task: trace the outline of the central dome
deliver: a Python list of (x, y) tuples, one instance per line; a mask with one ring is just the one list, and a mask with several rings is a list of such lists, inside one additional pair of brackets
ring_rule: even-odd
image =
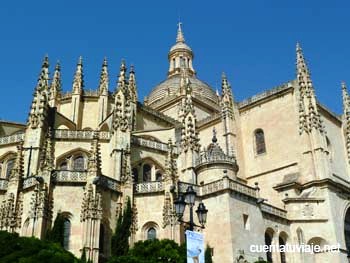
[[(155, 104), (156, 102), (167, 101), (169, 97), (174, 97), (179, 95), (179, 91), (181, 82), (181, 75), (174, 75), (162, 82), (153, 89), (147, 98), (147, 105), (151, 106)], [(208, 100), (216, 104), (218, 103), (218, 99), (216, 94), (209, 85), (193, 76), (189, 76), (188, 78), (191, 84), (192, 92), (192, 96), (201, 100)]]
[(169, 63), (168, 78), (155, 87), (148, 96), (145, 101), (146, 105), (156, 108), (159, 106), (164, 104), (173, 98), (181, 95), (181, 83), (185, 78), (191, 83), (192, 97), (197, 98), (202, 101), (205, 101), (210, 104), (218, 105), (218, 99), (216, 94), (208, 84), (196, 78), (196, 73), (193, 67), (192, 62), (194, 56), (191, 48), (185, 43), (185, 39), (181, 27), (181, 23), (179, 23), (178, 28), (176, 42), (171, 48), (168, 55)]

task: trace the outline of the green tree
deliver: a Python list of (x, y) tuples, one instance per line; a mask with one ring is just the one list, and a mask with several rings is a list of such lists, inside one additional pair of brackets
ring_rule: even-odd
[(40, 262), (51, 263), (82, 263), (79, 259), (75, 258), (73, 254), (63, 249), (59, 244), (46, 241), (42, 241), (33, 237), (20, 237), (15, 233), (9, 233), (4, 231), (0, 231), (0, 263), (36, 263)]
[(132, 249), (130, 249), (127, 255), (115, 257), (112, 257), (107, 263), (161, 263), (165, 262), (174, 263), (185, 263), (187, 259), (186, 256), (186, 249), (185, 244), (180, 246), (172, 240), (165, 239), (163, 240), (159, 240), (155, 239), (155, 240), (140, 241), (136, 243)]
[(54, 222), (54, 225), (52, 229), (48, 231), (46, 236), (46, 240), (51, 242), (60, 244), (63, 248), (64, 242), (64, 225), (65, 217), (60, 213), (58, 213)]
[(124, 210), (123, 214), (120, 214), (118, 218), (114, 235), (112, 237), (111, 248), (111, 252), (113, 256), (123, 256), (127, 254), (129, 249), (129, 241), (130, 233), (131, 235), (130, 229), (132, 222), (132, 211), (130, 198), (128, 198), (126, 207)]
[(211, 249), (209, 245), (207, 244), (205, 251), (205, 263), (213, 263)]

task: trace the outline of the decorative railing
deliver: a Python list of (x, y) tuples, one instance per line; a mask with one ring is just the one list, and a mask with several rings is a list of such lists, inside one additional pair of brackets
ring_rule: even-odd
[(24, 140), (24, 133), (17, 133), (9, 136), (1, 137), (0, 138), (0, 145), (3, 145), (16, 143), (20, 142)]
[(67, 93), (63, 93), (61, 96), (61, 99), (65, 99), (70, 98), (72, 97), (72, 93), (70, 92), (65, 92)]
[(23, 189), (26, 189), (36, 185), (38, 182), (37, 178), (35, 176), (31, 176), (31, 177), (24, 178), (23, 183)]
[(85, 96), (94, 97), (98, 97), (99, 95), (99, 91), (97, 90), (84, 90), (84, 91), (83, 95)]
[(200, 193), (201, 195), (205, 195), (220, 191), (224, 189), (225, 188), (224, 181), (222, 180), (218, 180), (220, 181), (217, 181), (201, 186)]
[(231, 190), (237, 193), (245, 195), (256, 199), (257, 197), (257, 189), (241, 183), (237, 181), (230, 179), (226, 177), (226, 178), (221, 179), (204, 185), (200, 186), (199, 191), (199, 195), (201, 196), (211, 194), (219, 191), (226, 190)]
[(135, 185), (135, 192), (138, 193), (149, 193), (160, 192), (164, 190), (164, 187), (162, 182), (158, 181), (154, 182), (147, 182), (136, 184)]
[(121, 192), (121, 189), (120, 182), (114, 179), (101, 175), (100, 177), (99, 175), (99, 179), (98, 181), (100, 185), (104, 187), (117, 192)]
[(229, 189), (254, 198), (257, 198), (257, 189), (244, 184), (238, 182), (233, 180), (229, 180)]
[(8, 184), (8, 180), (6, 179), (2, 179), (4, 178), (0, 179), (0, 190), (7, 190)]
[(82, 183), (86, 182), (87, 178), (87, 172), (85, 171), (68, 171), (58, 170), (60, 171), (55, 171), (53, 174), (53, 181), (57, 183)]
[(273, 206), (265, 203), (263, 203), (260, 205), (261, 211), (262, 211), (266, 213), (274, 215), (278, 217), (287, 218), (287, 211)]
[[(55, 129), (54, 135), (55, 139), (62, 139), (81, 140), (90, 140), (94, 138), (94, 133), (97, 131), (85, 130), (79, 130), (75, 131), (71, 130), (57, 129), (56, 131)], [(98, 132), (99, 136), (99, 139), (104, 140), (109, 140), (111, 136), (110, 133), (111, 132), (104, 132), (100, 131)]]
[[(137, 145), (149, 148), (154, 149), (165, 152), (169, 151), (168, 150), (168, 144), (163, 143), (145, 139), (134, 136), (132, 136), (131, 139), (131, 143)], [(176, 147), (173, 148), (174, 153), (176, 153), (177, 155), (178, 152)]]
[(212, 163), (224, 162), (229, 163), (236, 164), (236, 160), (234, 157), (226, 155), (222, 153), (223, 154), (203, 154), (199, 156), (200, 157), (195, 160), (195, 166), (198, 166), (203, 164)]
[(249, 98), (242, 101), (238, 104), (239, 108), (245, 107), (246, 106), (250, 104), (265, 98), (278, 93), (284, 90), (286, 90), (290, 88), (292, 84), (290, 83), (292, 82), (288, 82), (279, 86), (263, 92), (254, 96)]

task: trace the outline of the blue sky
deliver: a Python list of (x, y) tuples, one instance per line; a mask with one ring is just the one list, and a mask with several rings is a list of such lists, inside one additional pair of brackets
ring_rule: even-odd
[(125, 58), (128, 65), (132, 63), (135, 67), (140, 99), (147, 95), (152, 88), (166, 77), (168, 67), (167, 56), (170, 47), (175, 41), (178, 18), (182, 21), (186, 40), (195, 53), (194, 66), (200, 78), (214, 87), (220, 87), (221, 72), (225, 71), (231, 83), (236, 99), (241, 100), (295, 78), (295, 43), (300, 42), (312, 73), (312, 77), (318, 98), (323, 103), (337, 113), (341, 113), (342, 107), (340, 81), (345, 80), (350, 84), (350, 34), (349, 19), (350, 3), (346, 1), (322, 1), (304, 0), (282, 1), (275, 0), (219, 1), (136, 1), (38, 1), (1, 1), (0, 6), (0, 119), (24, 122), (27, 117), (43, 56), (48, 53), (52, 74), (55, 61), (60, 60), (62, 68), (63, 87), (65, 91), (71, 90), (73, 74), (78, 57), (83, 56), (86, 89), (96, 89), (102, 61), (105, 56), (109, 59), (110, 90), (114, 90), (121, 59)]

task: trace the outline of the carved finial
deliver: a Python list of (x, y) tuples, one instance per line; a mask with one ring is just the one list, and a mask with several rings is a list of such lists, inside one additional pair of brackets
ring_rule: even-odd
[(104, 58), (101, 71), (100, 77), (99, 88), (98, 88), (100, 96), (101, 95), (107, 95), (108, 93), (108, 86), (109, 82), (108, 69), (107, 59), (105, 58)]
[(222, 76), (222, 81), (221, 85), (222, 91), (222, 97), (221, 104), (223, 109), (222, 113), (224, 116), (225, 117), (233, 117), (233, 111), (234, 101), (232, 92), (231, 87), (228, 81), (225, 73), (223, 71)]
[(117, 89), (119, 90), (120, 88), (124, 89), (126, 84), (126, 67), (124, 58), (121, 62), (120, 70), (118, 78), (118, 82)]
[(341, 84), (342, 90), (343, 106), (344, 114), (349, 114), (350, 112), (350, 100), (346, 85), (344, 81)]
[(82, 93), (84, 86), (83, 71), (82, 56), (80, 56), (78, 60), (78, 61), (75, 74), (74, 76), (73, 85), (73, 93)]
[(49, 66), (49, 62), (47, 54), (44, 58), (42, 65), (40, 74), (39, 75), (38, 81), (36, 89), (41, 92), (42, 91), (46, 90), (47, 92), (49, 85), (48, 83), (49, 79), (49, 72), (48, 70)]
[[(57, 61), (53, 77), (50, 88), (50, 100), (55, 100), (55, 99), (60, 97), (61, 95), (62, 89), (61, 76), (61, 72), (60, 74), (61, 67), (59, 61)], [(56, 105), (51, 105), (54, 106)]]
[(217, 142), (216, 131), (215, 126), (213, 129), (213, 133), (212, 142), (215, 143)]
[(185, 41), (185, 40), (182, 30), (182, 24), (180, 21), (178, 24), (178, 28), (176, 41), (177, 43), (181, 42), (184, 43)]
[(134, 102), (138, 101), (137, 100), (137, 90), (136, 79), (135, 75), (134, 66), (132, 65), (130, 66), (129, 83), (129, 92), (131, 96), (131, 100)]

